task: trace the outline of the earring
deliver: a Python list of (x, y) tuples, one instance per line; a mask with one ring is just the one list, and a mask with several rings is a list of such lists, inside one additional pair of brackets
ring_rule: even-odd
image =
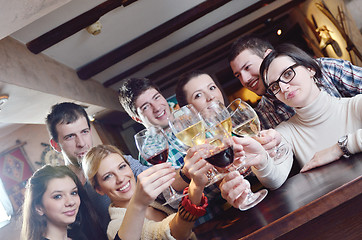
[(36, 212), (41, 216), (45, 215), (44, 214), (44, 213), (40, 208), (36, 208)]

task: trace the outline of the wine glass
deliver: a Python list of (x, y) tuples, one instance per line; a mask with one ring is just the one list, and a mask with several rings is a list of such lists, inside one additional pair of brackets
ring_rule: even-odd
[[(233, 171), (237, 171), (245, 177), (251, 172), (251, 168), (245, 166), (245, 158), (242, 158), (242, 163), (238, 165), (234, 165), (234, 158), (233, 143), (232, 138), (230, 134), (221, 124), (217, 124), (208, 128), (205, 132), (202, 132), (196, 135), (192, 140), (195, 145), (201, 145), (203, 146), (201, 150), (199, 150), (203, 152), (205, 160), (214, 166), (216, 166), (219, 172), (225, 176), (226, 173)], [(246, 191), (247, 191), (247, 195), (245, 200), (239, 207), (240, 210), (246, 210), (252, 208), (264, 199), (268, 192), (265, 188), (255, 193), (253, 193), (249, 187)]]
[[(150, 128), (144, 129), (140, 131), (134, 136), (137, 147), (142, 157), (148, 162), (154, 165), (166, 162), (168, 158), (168, 153), (169, 149), (167, 137), (165, 135), (162, 129), (156, 126), (151, 126)], [(181, 198), (186, 195), (177, 194), (175, 190), (171, 186), (169, 187), (171, 195), (169, 199), (162, 205), (165, 205), (171, 203)]]
[[(256, 136), (260, 137), (260, 122), (258, 117), (255, 111), (250, 105), (243, 101), (239, 97), (229, 104), (227, 108), (231, 116), (232, 126), (232, 132), (236, 135), (242, 137), (247, 136), (252, 137)], [(279, 164), (285, 161), (288, 157), (290, 152), (291, 152), (291, 148), (289, 144), (283, 143), (275, 148), (276, 154), (273, 159), (274, 159), (274, 164)]]
[(169, 125), (172, 131), (175, 135), (183, 144), (187, 146), (187, 149), (192, 146), (192, 138), (199, 132), (204, 131), (205, 126), (201, 118), (195, 108), (190, 104), (188, 104), (175, 111), (170, 114), (169, 119)]
[[(200, 132), (204, 132), (205, 127), (205, 123), (192, 104), (188, 104), (175, 111), (170, 115), (169, 120), (169, 125), (176, 138), (180, 140), (184, 144), (180, 144), (179, 141), (173, 141), (179, 146), (175, 147), (178, 149), (187, 150), (193, 146), (192, 140), (194, 136)], [(217, 170), (214, 168), (208, 172), (209, 183), (206, 185), (209, 186), (219, 181), (223, 176), (219, 174)]]
[(232, 124), (231, 117), (227, 109), (224, 104), (219, 101), (212, 101), (209, 105), (200, 111), (199, 114), (204, 121), (207, 126), (212, 126), (220, 123), (231, 136), (232, 130)]

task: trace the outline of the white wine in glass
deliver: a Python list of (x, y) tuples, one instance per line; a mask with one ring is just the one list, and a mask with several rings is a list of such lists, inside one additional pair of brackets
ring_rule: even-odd
[(232, 132), (236, 135), (242, 137), (246, 136), (253, 137), (258, 135), (260, 131), (260, 122), (258, 117), (256, 113), (252, 107), (245, 102), (238, 98), (239, 99), (236, 99), (228, 105), (227, 109), (229, 112), (231, 116), (232, 126)]
[[(231, 102), (227, 108), (231, 116), (232, 124), (232, 132), (236, 135), (242, 137), (248, 136), (251, 137), (257, 136), (260, 137), (260, 122), (258, 117), (255, 111), (250, 105), (238, 98)], [(291, 148), (289, 144), (285, 143), (275, 147), (276, 154), (273, 159), (274, 159), (274, 164), (279, 164), (285, 161), (288, 157), (291, 152)]]
[(227, 109), (224, 104), (223, 104), (219, 101), (212, 101), (209, 105), (200, 111), (199, 114), (204, 121), (208, 127), (215, 125), (220, 124), (224, 127), (227, 132), (231, 135), (232, 131), (232, 124), (231, 117)]
[(172, 113), (169, 118), (169, 125), (172, 131), (179, 140), (189, 147), (193, 146), (192, 145), (192, 138), (198, 133), (204, 131), (205, 126), (201, 118), (195, 108), (190, 104), (184, 106), (177, 110)]
[(191, 126), (175, 134), (177, 138), (183, 142), (185, 144), (190, 147), (192, 146), (192, 138), (198, 133), (204, 130), (204, 125), (202, 121), (199, 121)]
[(253, 118), (240, 123), (239, 125), (235, 126), (236, 127), (232, 130), (235, 135), (240, 136), (248, 136), (252, 137), (257, 136), (260, 131), (260, 123), (258, 117), (255, 117)]
[[(177, 110), (172, 113), (169, 118), (169, 125), (176, 138), (180, 140), (184, 145), (182, 149), (187, 151), (190, 147), (194, 146), (192, 139), (199, 133), (204, 133), (205, 129), (205, 123), (196, 110), (193, 105), (189, 104), (184, 106)], [(208, 186), (219, 181), (222, 178), (215, 168), (214, 168), (208, 172), (209, 181)]]

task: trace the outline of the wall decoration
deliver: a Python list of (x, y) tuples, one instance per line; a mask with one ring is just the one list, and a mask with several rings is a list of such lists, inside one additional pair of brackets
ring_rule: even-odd
[(334, 40), (330, 34), (331, 31), (326, 27), (328, 26), (323, 25), (323, 26), (316, 28), (316, 30), (319, 34), (321, 39), (320, 43), (320, 47), (322, 50), (326, 48), (329, 45), (331, 45), (334, 51), (338, 57), (342, 57), (342, 52), (339, 45), (337, 41)]
[(37, 165), (42, 166), (48, 164), (55, 166), (63, 165), (65, 164), (64, 162), (63, 155), (52, 148), (50, 144), (45, 143), (41, 143), (41, 146), (45, 147), (41, 155), (41, 161), (39, 162), (35, 162)]
[(167, 97), (167, 101), (171, 109), (171, 111), (174, 111), (180, 108), (177, 101), (176, 96), (175, 94), (173, 95), (168, 98)]
[(34, 169), (32, 165), (29, 161), (23, 146), (27, 143), (23, 142), (17, 141), (15, 146), (0, 153), (0, 177), (2, 181), (12, 203), (15, 211), (22, 205), (24, 196), (23, 196), (27, 179), (33, 175)]
[[(341, 25), (332, 13), (327, 6), (324, 1), (320, 1), (322, 2), (316, 3), (317, 8), (325, 15), (338, 30), (346, 42), (347, 44), (347, 51), (350, 52), (352, 51), (361, 61), (362, 59), (362, 55), (359, 51), (346, 32), (342, 21)], [(339, 14), (342, 15), (343, 13), (339, 7), (338, 6)], [(336, 51), (335, 47), (334, 50)], [(351, 60), (352, 62), (352, 57)]]

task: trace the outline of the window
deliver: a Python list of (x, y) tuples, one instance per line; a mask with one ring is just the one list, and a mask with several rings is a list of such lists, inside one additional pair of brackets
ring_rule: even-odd
[(13, 210), (12, 205), (8, 196), (6, 192), (2, 182), (0, 178), (0, 228), (6, 225), (10, 222), (11, 216), (13, 214)]

